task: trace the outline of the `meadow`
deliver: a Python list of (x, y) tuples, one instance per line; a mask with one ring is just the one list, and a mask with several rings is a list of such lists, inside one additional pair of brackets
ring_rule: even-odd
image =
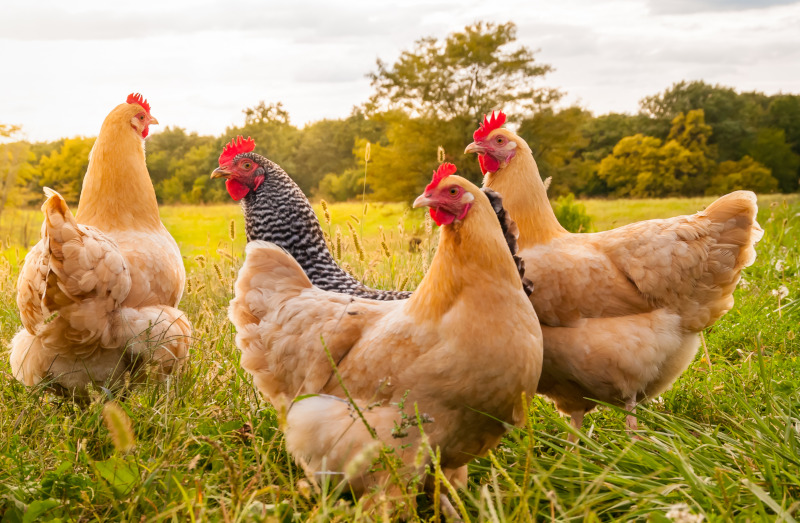
[[(567, 442), (568, 424), (545, 398), (532, 397), (526, 425), (513, 430), (493, 453), (470, 464), (470, 484), (453, 498), (465, 521), (579, 521), (634, 520), (691, 522), (740, 520), (795, 521), (800, 504), (800, 301), (798, 229), (800, 225), (800, 200), (796, 197), (760, 196), (759, 221), (765, 231), (756, 263), (744, 272), (733, 310), (704, 334), (705, 347), (671, 389), (639, 411), (642, 440), (630, 440), (624, 429), (624, 412), (608, 407), (587, 415), (577, 447)], [(226, 309), (245, 243), (240, 209), (236, 205), (163, 207), (162, 218), (184, 252), (189, 282), (181, 306), (194, 324), (196, 340), (182, 372), (162, 384), (148, 383), (132, 391), (93, 390), (91, 403), (80, 407), (41, 388), (25, 389), (11, 375), (6, 352), (0, 357), (0, 521), (9, 521), (340, 521), (381, 519), (389, 514), (373, 513), (330, 485), (312, 486), (286, 453), (275, 413), (253, 387), (250, 376), (240, 368)], [(433, 256), (437, 233), (423, 213), (398, 204), (347, 204), (316, 208), (335, 254), (352, 272), (374, 286), (414, 289)], [(24, 250), (37, 239), (42, 216), (35, 210), (10, 210), (0, 218), (0, 345), (4, 353), (20, 324), (15, 304), (15, 283)], [(659, 200), (583, 200), (597, 231), (637, 220), (695, 212), (709, 203), (711, 198)], [(118, 404), (130, 419), (133, 450), (124, 451), (104, 422), (103, 408), (108, 401)], [(439, 510), (421, 497), (411, 520), (436, 520)]]

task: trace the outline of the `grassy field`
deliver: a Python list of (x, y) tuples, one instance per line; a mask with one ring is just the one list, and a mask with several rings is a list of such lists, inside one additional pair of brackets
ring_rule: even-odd
[[(491, 455), (470, 465), (470, 484), (455, 500), (474, 521), (596, 521), (600, 520), (697, 521), (796, 521), (800, 504), (800, 313), (798, 294), (800, 203), (796, 198), (761, 197), (759, 219), (766, 233), (758, 248), (757, 263), (745, 271), (744, 281), (736, 293), (736, 307), (705, 334), (709, 358), (701, 352), (672, 389), (640, 411), (643, 441), (630, 441), (624, 430), (624, 413), (607, 407), (587, 416), (578, 449), (566, 443), (567, 425), (546, 399), (533, 398), (526, 426), (511, 432)], [(117, 400), (130, 417), (137, 446), (127, 453), (116, 450), (101, 415), (109, 393), (97, 390), (90, 405), (80, 408), (41, 389), (25, 389), (12, 378), (6, 356), (0, 358), (0, 520), (5, 521), (166, 521), (341, 521), (378, 519), (359, 502), (310, 487), (286, 453), (273, 409), (258, 395), (249, 376), (238, 365), (239, 356), (225, 312), (244, 245), (241, 211), (235, 205), (198, 207), (183, 206), (163, 208), (163, 219), (186, 255), (189, 284), (181, 306), (194, 323), (196, 340), (183, 371), (164, 384), (150, 383)], [(346, 222), (361, 230), (361, 204), (331, 205), (331, 223), (322, 222), (353, 271), (375, 285), (415, 288), (430, 259), (437, 232), (426, 229), (422, 211), (405, 212), (400, 204), (370, 205), (363, 223), (366, 257), (361, 262)], [(38, 235), (41, 215), (33, 211), (11, 211), (0, 219), (0, 283), (0, 341), (4, 351), (20, 324), (13, 298), (19, 259)], [(703, 208), (710, 200), (583, 201), (598, 230), (640, 219), (677, 215)], [(420, 509), (411, 519), (431, 520), (435, 510), (420, 497)], [(419, 249), (409, 248), (414, 238), (420, 239)], [(389, 254), (379, 245), (385, 237)]]

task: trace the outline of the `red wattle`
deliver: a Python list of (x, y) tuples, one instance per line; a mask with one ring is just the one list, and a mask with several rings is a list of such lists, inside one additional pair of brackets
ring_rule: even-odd
[(235, 180), (228, 178), (226, 181), (226, 188), (233, 200), (238, 201), (246, 196), (250, 190), (250, 188), (243, 184)]
[(485, 176), (489, 172), (496, 172), (500, 166), (500, 162), (489, 155), (479, 155), (479, 163), (482, 171)]
[(148, 136), (149, 132), (149, 127), (145, 127), (142, 133), (142, 138), (146, 138)]
[(452, 214), (445, 211), (432, 208), (430, 208), (430, 214), (435, 223), (439, 226), (448, 225), (454, 221), (456, 217)]
[(265, 176), (261, 175), (254, 178), (254, 186), (253, 190), (255, 190), (264, 182), (265, 178)]

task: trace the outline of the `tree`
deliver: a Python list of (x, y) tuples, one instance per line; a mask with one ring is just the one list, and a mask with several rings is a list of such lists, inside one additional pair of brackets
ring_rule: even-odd
[[(475, 156), (468, 157), (463, 154), (465, 145), (463, 132), (448, 122), (440, 119), (412, 118), (402, 111), (391, 111), (374, 116), (386, 125), (386, 136), (377, 143), (371, 144), (371, 159), (368, 172), (368, 188), (374, 191), (373, 199), (381, 201), (405, 201), (410, 203), (430, 181), (432, 171), (438, 167), (438, 146), (444, 147), (446, 161), (456, 163), (458, 167), (458, 174), (480, 185), (483, 176)], [(353, 152), (359, 163), (359, 170), (364, 168), (364, 153), (366, 140), (359, 140)]]
[(713, 133), (708, 144), (717, 146), (718, 155), (721, 160), (735, 160), (741, 158), (743, 149), (742, 144), (753, 135), (768, 104), (768, 97), (759, 93), (737, 93), (734, 89), (718, 85), (713, 86), (700, 81), (687, 82), (682, 80), (660, 94), (644, 98), (640, 103), (641, 111), (652, 118), (670, 121), (681, 113), (686, 114), (693, 110), (702, 109), (707, 123), (711, 126)]
[(784, 129), (762, 128), (756, 134), (746, 145), (746, 151), (748, 155), (771, 170), (772, 175), (777, 181), (780, 191), (786, 193), (795, 192), (798, 188), (798, 183), (800, 164), (800, 156), (792, 151), (791, 146), (787, 143)]
[(1, 216), (7, 204), (14, 206), (19, 204), (19, 202), (17, 182), (18, 174), (28, 158), (30, 146), (27, 142), (20, 141), (7, 144), (0, 145), (0, 214)]
[(344, 201), (353, 198), (362, 194), (364, 178), (364, 169), (351, 168), (338, 175), (331, 173), (326, 174), (320, 182), (317, 193), (318, 195), (331, 201)]
[(188, 133), (181, 127), (167, 127), (162, 131), (150, 136), (146, 142), (147, 153), (146, 158), (147, 165), (150, 176), (156, 186), (160, 183), (174, 176), (175, 163), (181, 160), (191, 149), (205, 145), (212, 145), (209, 154), (213, 157), (218, 156), (220, 151), (215, 151), (215, 146), (219, 143), (218, 139), (208, 136), (200, 136), (196, 133)]
[(281, 102), (267, 106), (262, 101), (256, 107), (244, 110), (245, 116), (245, 126), (226, 129), (216, 154), (221, 153), (223, 145), (237, 135), (250, 136), (255, 140), (256, 146), (255, 152), (259, 153), (282, 167), (288, 174), (293, 175), (297, 172), (295, 160), (301, 136), (301, 132), (289, 122), (288, 114), (282, 107)]
[(552, 177), (551, 194), (562, 195), (572, 192), (583, 193), (590, 181), (581, 177), (588, 172), (582, 162), (577, 153), (589, 144), (589, 140), (582, 131), (587, 121), (591, 118), (591, 113), (578, 107), (572, 107), (557, 111), (548, 107), (536, 112), (533, 116), (522, 121), (517, 134), (526, 141), (531, 148), (542, 178)]
[(96, 138), (78, 138), (65, 139), (62, 146), (48, 155), (43, 155), (35, 165), (30, 165), (24, 173), (20, 172), (20, 177), (31, 180), (38, 188), (49, 187), (59, 192), (71, 206), (77, 204), (81, 189), (83, 177), (88, 167), (90, 153)]
[(754, 191), (758, 193), (767, 193), (777, 191), (779, 182), (771, 175), (770, 169), (759, 163), (749, 156), (745, 156), (740, 161), (726, 161), (719, 164), (716, 175), (712, 178), (710, 186), (706, 190), (706, 194), (713, 195), (727, 194), (732, 191), (741, 189)]
[[(1, 215), (15, 185), (18, 170), (22, 163), (22, 159), (27, 155), (27, 144), (20, 142), (15, 144), (0, 147), (0, 215)], [(20, 130), (19, 126), (4, 124), (0, 124), (0, 139), (11, 137)]]
[(671, 121), (671, 128), (665, 143), (659, 139), (639, 134), (624, 138), (614, 147), (612, 154), (602, 160), (597, 175), (605, 181), (617, 196), (650, 197), (661, 197), (676, 194), (702, 194), (714, 169), (713, 150), (708, 145), (708, 140), (711, 135), (711, 128), (705, 124), (702, 109), (685, 114), (680, 113)]
[[(358, 163), (353, 154), (353, 146), (360, 137), (371, 142), (377, 142), (383, 134), (385, 127), (382, 122), (366, 119), (363, 113), (357, 111), (344, 120), (322, 120), (308, 125), (300, 131), (300, 139), (294, 157), (295, 172), (290, 173), (295, 181), (307, 195), (314, 193), (320, 185), (322, 179), (328, 175), (336, 176), (357, 167)], [(329, 184), (333, 181), (329, 179)]]
[(676, 179), (667, 180), (661, 174), (660, 164), (662, 141), (657, 138), (638, 134), (621, 139), (614, 148), (612, 154), (603, 159), (599, 167), (598, 176), (606, 182), (609, 188), (613, 190), (615, 196), (624, 197), (628, 196), (641, 197), (663, 196), (678, 189), (680, 185)]
[(670, 175), (681, 182), (683, 195), (702, 194), (708, 184), (710, 176), (713, 171), (715, 151), (707, 144), (713, 133), (711, 127), (705, 124), (704, 111), (700, 109), (678, 114), (672, 121), (664, 152), (664, 167), (671, 171)]
[[(210, 143), (193, 147), (181, 157), (175, 159), (170, 166), (171, 177), (157, 186), (157, 193), (165, 203), (197, 203), (213, 201), (212, 195), (206, 194), (206, 188), (210, 179), (210, 174), (217, 165), (217, 151)], [(220, 186), (215, 193), (218, 197), (222, 195)]]
[(242, 111), (245, 115), (245, 125), (252, 125), (266, 123), (278, 123), (289, 124), (290, 120), (289, 113), (283, 107), (283, 102), (271, 103), (267, 106), (263, 100), (253, 107), (247, 108)]
[(785, 140), (792, 148), (794, 154), (800, 154), (800, 95), (777, 95), (772, 97), (768, 108), (766, 120), (766, 126), (781, 129), (785, 132)]
[(378, 58), (376, 72), (369, 74), (375, 91), (368, 105), (371, 110), (394, 108), (403, 110), (412, 116), (449, 120), (462, 119), (471, 123), (493, 109), (544, 105), (557, 98), (558, 93), (551, 89), (534, 87), (535, 81), (552, 70), (552, 66), (535, 63), (534, 52), (523, 46), (512, 49), (508, 48), (516, 39), (516, 26), (511, 22), (500, 24), (478, 22), (465, 28), (463, 32), (452, 33), (441, 41), (431, 36), (417, 41), (413, 50), (403, 52), (391, 67)]

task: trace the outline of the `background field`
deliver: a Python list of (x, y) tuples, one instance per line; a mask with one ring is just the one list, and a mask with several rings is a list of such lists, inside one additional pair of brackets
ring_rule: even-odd
[[(673, 388), (641, 411), (644, 440), (632, 442), (624, 432), (624, 413), (608, 408), (587, 416), (579, 450), (566, 444), (567, 425), (546, 399), (533, 398), (527, 427), (514, 430), (491, 456), (471, 464), (470, 486), (458, 496), (470, 519), (489, 521), (546, 519), (559, 520), (633, 519), (699, 521), (699, 515), (709, 520), (794, 520), (800, 503), (800, 366), (797, 336), (800, 325), (798, 294), (800, 203), (796, 197), (761, 197), (759, 219), (766, 232), (755, 265), (748, 269), (736, 294), (736, 307), (705, 334), (710, 360), (701, 353)], [(363, 504), (311, 489), (285, 453), (274, 413), (253, 388), (250, 377), (242, 371), (225, 311), (244, 245), (242, 214), (236, 205), (163, 207), (161, 216), (186, 255), (189, 282), (182, 306), (194, 324), (197, 338), (184, 371), (164, 384), (148, 384), (118, 399), (99, 389), (90, 405), (81, 409), (40, 389), (27, 390), (12, 379), (6, 355), (0, 360), (0, 512), (3, 521), (65, 520), (194, 520), (255, 521), (267, 516), (278, 521), (366, 518)], [(370, 204), (363, 220), (365, 255), (363, 263), (354, 247), (348, 221), (360, 232), (363, 208), (359, 203), (331, 205), (331, 224), (321, 217), (336, 251), (338, 226), (342, 261), (372, 284), (414, 289), (431, 258), (437, 233), (428, 229), (422, 211), (407, 211), (403, 204)], [(38, 238), (40, 212), (14, 210), (5, 212), (0, 220), (0, 283), (0, 341), (4, 351), (20, 325), (14, 301), (14, 285), (24, 248)], [(704, 207), (711, 199), (583, 201), (597, 231), (640, 219), (678, 215)], [(102, 418), (103, 403), (115, 398), (130, 416), (137, 447), (126, 455), (115, 450)], [(435, 511), (420, 498), (419, 518), (430, 519)], [(379, 245), (384, 238), (389, 254)]]

